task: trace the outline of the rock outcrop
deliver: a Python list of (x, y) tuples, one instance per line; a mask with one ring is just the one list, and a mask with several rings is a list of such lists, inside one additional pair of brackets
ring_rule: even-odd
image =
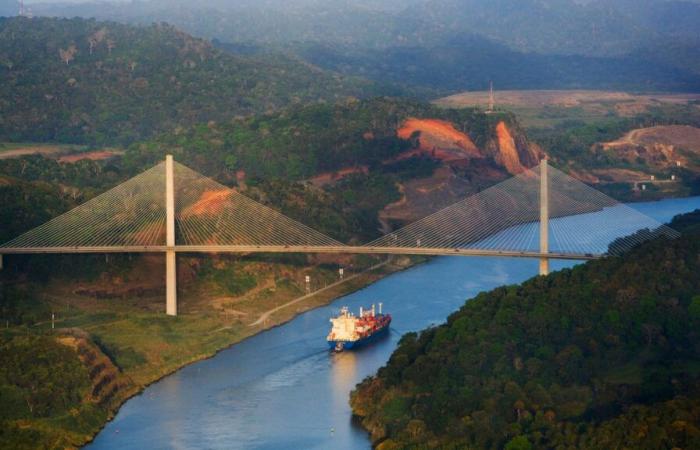
[(493, 134), (484, 148), (478, 148), (467, 132), (458, 131), (452, 123), (443, 120), (408, 118), (397, 131), (397, 135), (402, 139), (415, 140), (415, 148), (402, 155), (399, 159), (419, 154), (427, 154), (446, 163), (452, 163), (468, 161), (476, 159), (491, 159), (509, 174), (514, 175), (520, 173), (526, 168), (535, 166), (544, 155), (541, 149), (537, 146), (528, 142), (525, 136), (521, 133), (513, 132), (504, 121), (500, 121), (493, 130)]

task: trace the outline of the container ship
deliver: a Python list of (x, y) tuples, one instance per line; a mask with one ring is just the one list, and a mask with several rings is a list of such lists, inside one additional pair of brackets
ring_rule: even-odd
[(331, 318), (332, 328), (327, 338), (330, 349), (338, 352), (348, 349), (356, 348), (369, 342), (387, 331), (391, 322), (391, 315), (382, 313), (382, 303), (379, 303), (379, 310), (376, 314), (374, 304), (370, 310), (364, 310), (361, 306), (359, 316), (356, 316), (349, 311), (348, 307), (343, 307), (340, 313), (337, 317)]

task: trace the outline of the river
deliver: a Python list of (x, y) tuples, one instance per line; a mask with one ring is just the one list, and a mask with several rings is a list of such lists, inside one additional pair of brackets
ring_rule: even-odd
[[(352, 421), (348, 400), (350, 392), (359, 381), (372, 374), (387, 361), (402, 333), (419, 330), (440, 323), (477, 293), (505, 284), (519, 283), (537, 274), (539, 261), (512, 258), (441, 257), (400, 273), (394, 274), (331, 304), (300, 315), (285, 325), (261, 333), (221, 352), (214, 357), (186, 367), (147, 388), (142, 394), (127, 401), (115, 417), (87, 448), (95, 449), (366, 449), (370, 447), (368, 435)], [(345, 304), (354, 311), (378, 302), (384, 302), (384, 311), (393, 315), (392, 333), (359, 351), (330, 354), (324, 341), (330, 325), (328, 320)], [(662, 222), (668, 222), (674, 215), (700, 208), (700, 197), (634, 204), (634, 208)], [(552, 261), (552, 271), (578, 264), (569, 261)]]

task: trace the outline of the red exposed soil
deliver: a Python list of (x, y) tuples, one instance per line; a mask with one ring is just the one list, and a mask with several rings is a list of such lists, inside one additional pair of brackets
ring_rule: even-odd
[(104, 150), (102, 151), (96, 151), (83, 153), (79, 153), (62, 156), (58, 159), (59, 162), (64, 163), (74, 163), (78, 161), (87, 159), (95, 161), (104, 160), (108, 159), (121, 154), (121, 152)]
[(598, 182), (626, 182), (645, 181), (649, 181), (649, 175), (638, 171), (626, 169), (597, 169), (592, 171), (592, 175), (598, 179)]
[(185, 213), (185, 215), (217, 214), (221, 212), (226, 204), (228, 199), (231, 194), (232, 190), (224, 189), (226, 190), (212, 191), (207, 191), (202, 194), (199, 200), (190, 206)]
[[(474, 158), (481, 158), (482, 154), (468, 135), (455, 129), (453, 124), (449, 122), (435, 119), (426, 119), (408, 118), (397, 132), (398, 137), (405, 139), (410, 139), (416, 132), (420, 132), (418, 152), (432, 152), (434, 157), (446, 161)], [(415, 150), (412, 154), (416, 154)]]
[(674, 167), (678, 162), (685, 167), (690, 165), (689, 155), (700, 155), (700, 128), (689, 126), (674, 125), (672, 126), (659, 126), (633, 130), (618, 140), (602, 144), (602, 148), (606, 151), (612, 152), (618, 157), (633, 163), (643, 160), (646, 165), (659, 169)]
[(659, 126), (634, 130), (628, 133), (620, 139), (616, 141), (604, 144), (604, 146), (611, 148), (626, 145), (654, 145), (659, 144), (680, 147), (700, 153), (700, 128), (690, 126), (678, 125), (670, 126)]
[(368, 174), (369, 170), (367, 166), (360, 166), (358, 167), (351, 167), (345, 168), (332, 172), (325, 172), (308, 179), (309, 182), (314, 185), (320, 187), (340, 180), (350, 175), (359, 173)]
[(502, 121), (498, 123), (496, 130), (498, 142), (499, 151), (495, 158), (498, 163), (505, 167), (510, 174), (516, 174), (521, 173), (524, 169), (520, 161), (520, 156), (514, 139), (507, 127), (505, 123)]
[(398, 187), (403, 195), (402, 199), (384, 208), (378, 216), (388, 232), (391, 228), (389, 222), (409, 223), (463, 199), (483, 188), (503, 179), (507, 175), (486, 163), (479, 163), (475, 161), (476, 165), (472, 179), (468, 180), (457, 175), (451, 166), (443, 166), (435, 170), (432, 176), (428, 178), (409, 180)]

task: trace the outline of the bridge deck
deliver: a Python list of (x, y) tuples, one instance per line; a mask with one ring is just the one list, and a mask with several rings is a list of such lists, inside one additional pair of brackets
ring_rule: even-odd
[(314, 253), (337, 254), (385, 254), (408, 255), (444, 256), (480, 256), (503, 257), (542, 258), (573, 260), (591, 260), (600, 258), (606, 255), (593, 254), (549, 253), (522, 251), (486, 250), (459, 248), (397, 247), (345, 246), (309, 246), (253, 245), (230, 246), (212, 245), (183, 245), (170, 248), (165, 246), (83, 247), (45, 247), (23, 248), (0, 248), (0, 254), (49, 254), (70, 253), (77, 254), (100, 253), (161, 253), (170, 250), (181, 253)]

